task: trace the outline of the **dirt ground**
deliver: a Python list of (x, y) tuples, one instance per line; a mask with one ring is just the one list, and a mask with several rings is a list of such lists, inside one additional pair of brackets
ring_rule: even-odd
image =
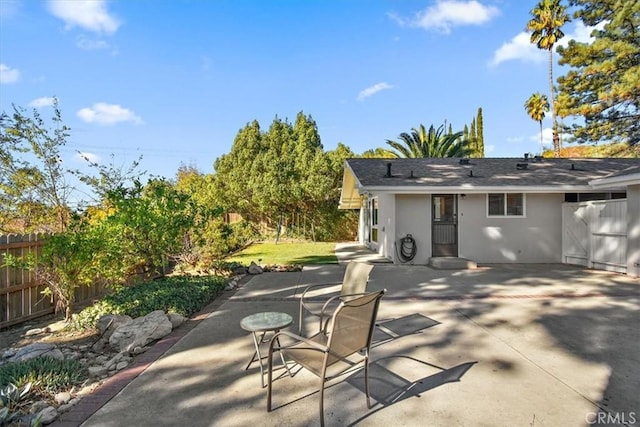
[[(0, 329), (0, 357), (5, 350), (12, 348), (19, 348), (37, 342), (44, 342), (56, 344), (69, 343), (77, 343), (92, 342), (98, 339), (97, 331), (79, 332), (63, 331), (65, 324), (62, 316), (58, 316), (51, 314), (17, 325), (6, 328)], [(36, 329), (44, 329), (48, 328), (49, 332), (26, 336), (28, 331)]]

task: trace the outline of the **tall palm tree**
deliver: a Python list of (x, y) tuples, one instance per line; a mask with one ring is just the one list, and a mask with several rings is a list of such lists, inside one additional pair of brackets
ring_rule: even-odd
[(546, 95), (536, 92), (530, 96), (524, 105), (528, 115), (535, 121), (539, 122), (540, 126), (540, 140), (542, 152), (544, 151), (543, 142), (543, 134), (542, 121), (545, 117), (550, 107), (549, 101)]
[(453, 157), (460, 157), (467, 156), (470, 152), (469, 145), (467, 140), (462, 139), (462, 132), (452, 133), (445, 132), (445, 126), (442, 125), (436, 129), (432, 124), (427, 131), (424, 125), (420, 125), (418, 129), (412, 128), (410, 133), (401, 133), (399, 136), (399, 141), (387, 140), (386, 142), (392, 149), (386, 151), (394, 157), (401, 158)]
[(552, 115), (553, 127), (553, 145), (555, 157), (560, 157), (560, 145), (554, 100), (553, 69), (553, 48), (556, 42), (564, 36), (561, 28), (565, 23), (570, 21), (569, 15), (566, 12), (566, 8), (560, 4), (560, 0), (540, 0), (536, 7), (530, 12), (533, 17), (527, 24), (527, 30), (532, 32), (529, 42), (537, 44), (538, 49), (548, 50), (549, 76), (550, 102)]

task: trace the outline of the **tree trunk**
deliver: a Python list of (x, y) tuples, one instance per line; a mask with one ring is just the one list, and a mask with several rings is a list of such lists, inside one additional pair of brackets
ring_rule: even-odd
[(553, 71), (553, 45), (549, 50), (549, 78), (550, 100), (552, 116), (552, 135), (554, 154), (555, 159), (560, 157), (560, 144), (557, 126), (556, 111), (554, 98)]
[(541, 151), (541, 155), (545, 154), (544, 153), (543, 136), (543, 129), (542, 120), (540, 120), (540, 135)]
[(276, 236), (275, 243), (277, 245), (279, 241), (282, 225), (282, 213), (280, 213), (279, 216), (277, 226)]

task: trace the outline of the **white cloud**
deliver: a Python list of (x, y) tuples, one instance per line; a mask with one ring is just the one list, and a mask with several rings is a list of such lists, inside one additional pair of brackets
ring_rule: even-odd
[(577, 21), (577, 22), (572, 32), (566, 33), (564, 37), (558, 41), (557, 46), (561, 46), (566, 47), (570, 40), (574, 40), (580, 43), (590, 43), (593, 39), (591, 36), (592, 31), (595, 29), (602, 30), (609, 21), (604, 21), (595, 26), (585, 26), (582, 21)]
[(51, 13), (65, 22), (67, 28), (72, 28), (77, 26), (93, 32), (111, 34), (115, 33), (120, 25), (119, 21), (107, 11), (107, 5), (105, 0), (48, 0), (48, 8)]
[(77, 112), (77, 116), (84, 121), (88, 123), (94, 123), (108, 125), (124, 122), (131, 122), (137, 124), (143, 124), (143, 120), (132, 111), (115, 104), (97, 103), (90, 107), (83, 108)]
[(385, 82), (380, 82), (363, 90), (359, 92), (357, 99), (362, 100), (375, 94), (383, 90), (393, 88), (393, 85), (391, 85)]
[(80, 152), (75, 154), (74, 159), (85, 162), (87, 161), (93, 163), (99, 163), (101, 159), (98, 155), (93, 153), (87, 152)]
[[(515, 36), (508, 42), (504, 43), (501, 47), (496, 50), (490, 64), (494, 66), (510, 60), (520, 60), (526, 62), (530, 62), (539, 63), (547, 60), (547, 52), (538, 48), (536, 45), (530, 42), (530, 32), (521, 32)], [(571, 39), (581, 43), (588, 43), (592, 38), (590, 35), (594, 29), (602, 29), (607, 22), (603, 22), (594, 27), (585, 26), (582, 21), (578, 21), (572, 32), (568, 33), (556, 43), (555, 47), (561, 46), (566, 47)]]
[(484, 149), (485, 155), (488, 154), (495, 152), (496, 146), (492, 144), (487, 144), (489, 145), (485, 145)]
[(509, 42), (504, 43), (501, 47), (496, 50), (490, 64), (494, 66), (506, 61), (513, 60), (521, 60), (527, 62), (539, 63), (545, 61), (547, 57), (546, 51), (541, 50), (534, 44), (530, 43), (530, 33), (522, 32), (513, 37)]
[(106, 41), (102, 40), (94, 40), (81, 36), (76, 39), (76, 45), (80, 48), (84, 50), (91, 50), (108, 49), (110, 46)]
[[(543, 128), (542, 135), (542, 142), (544, 146), (552, 146), (553, 144), (553, 132), (551, 127), (546, 127), (548, 128)], [(531, 141), (540, 144), (540, 132), (537, 132), (537, 133), (530, 136), (529, 139)]]
[(406, 19), (390, 13), (390, 17), (402, 26), (418, 27), (426, 30), (433, 29), (440, 31), (444, 33), (449, 33), (454, 26), (472, 25), (479, 25), (487, 22), (500, 13), (498, 8), (494, 6), (484, 5), (476, 0), (463, 1), (459, 0), (439, 0), (436, 4), (425, 9), (419, 12), (412, 18)]
[(38, 108), (42, 108), (50, 106), (52, 106), (54, 102), (54, 98), (52, 97), (41, 97), (31, 100), (28, 105), (29, 107)]
[(10, 67), (4, 64), (0, 64), (0, 84), (6, 84), (15, 83), (19, 80), (20, 76), (19, 70), (10, 68)]

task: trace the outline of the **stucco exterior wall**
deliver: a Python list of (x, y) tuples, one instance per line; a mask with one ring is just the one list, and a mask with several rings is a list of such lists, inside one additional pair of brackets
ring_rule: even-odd
[(395, 225), (395, 196), (392, 194), (384, 194), (378, 195), (378, 204), (379, 208), (378, 217), (378, 243), (376, 249), (379, 254), (391, 260), (393, 259), (393, 240)]
[(562, 262), (562, 210), (563, 194), (528, 194), (526, 196), (526, 217), (489, 218), (486, 213), (486, 194), (469, 194), (463, 198), (459, 197), (458, 214), (459, 256), (481, 263), (507, 263), (516, 262), (529, 263)]
[(631, 185), (627, 187), (627, 275), (635, 277), (640, 277), (640, 185)]
[[(416, 256), (412, 261), (413, 264), (426, 265), (431, 255), (431, 195), (427, 194), (413, 195), (402, 195), (400, 194), (395, 196), (396, 225), (395, 230), (394, 243), (397, 243), (400, 239), (408, 234), (412, 235), (416, 242), (417, 250)], [(399, 262), (394, 253), (394, 261)]]

